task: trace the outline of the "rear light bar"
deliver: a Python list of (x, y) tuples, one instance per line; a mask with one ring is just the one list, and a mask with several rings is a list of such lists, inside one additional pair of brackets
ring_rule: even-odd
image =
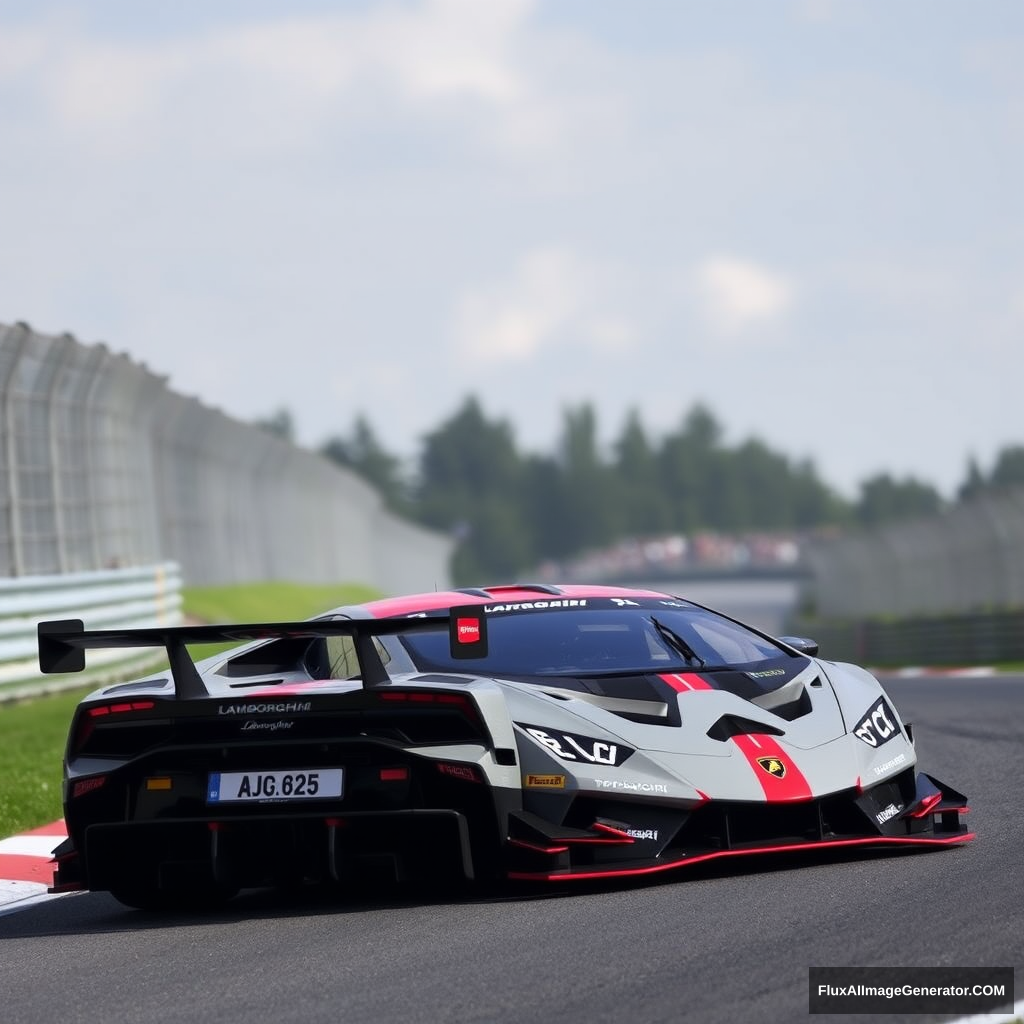
[(88, 709), (88, 715), (94, 718), (104, 716), (110, 714), (116, 714), (128, 712), (150, 710), (155, 707), (155, 701), (133, 701), (107, 705), (99, 705)]
[(390, 688), (372, 691), (379, 702), (396, 706), (415, 707), (430, 707), (458, 711), (477, 728), (484, 728), (475, 702), (466, 694), (441, 691), (423, 690), (402, 690)]
[(156, 702), (152, 700), (137, 700), (120, 702), (109, 704), (100, 704), (88, 708), (80, 715), (75, 733), (73, 751), (76, 753), (82, 749), (92, 734), (99, 719), (109, 720), (110, 716), (149, 711), (156, 707)]

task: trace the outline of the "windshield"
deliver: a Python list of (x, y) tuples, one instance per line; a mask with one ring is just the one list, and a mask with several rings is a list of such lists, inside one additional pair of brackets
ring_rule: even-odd
[(447, 631), (410, 634), (401, 639), (419, 669), (513, 675), (572, 675), (627, 671), (656, 672), (746, 666), (787, 656), (787, 652), (777, 644), (732, 621), (707, 610), (674, 602), (668, 607), (655, 601), (649, 608), (641, 605), (537, 610), (494, 611), (487, 614), (488, 656), (468, 662), (451, 659)]

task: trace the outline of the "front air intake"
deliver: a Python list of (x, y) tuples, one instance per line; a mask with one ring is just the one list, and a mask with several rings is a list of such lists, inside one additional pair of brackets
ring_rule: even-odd
[(736, 736), (743, 735), (761, 735), (765, 734), (779, 736), (784, 735), (784, 730), (761, 722), (757, 722), (733, 715), (724, 715), (706, 732), (709, 738), (724, 742)]

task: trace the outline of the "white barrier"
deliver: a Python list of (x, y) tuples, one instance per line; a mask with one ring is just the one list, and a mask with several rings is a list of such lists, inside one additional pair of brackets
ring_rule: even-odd
[(98, 685), (110, 678), (159, 666), (165, 655), (147, 648), (91, 652), (86, 673), (46, 677), (38, 669), (37, 624), (46, 619), (80, 618), (87, 628), (131, 628), (177, 625), (182, 621), (181, 575), (177, 563), (170, 562), (149, 566), (58, 575), (0, 578), (0, 702), (87, 685)]

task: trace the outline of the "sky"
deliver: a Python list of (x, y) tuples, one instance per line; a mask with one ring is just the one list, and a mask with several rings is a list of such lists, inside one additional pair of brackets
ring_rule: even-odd
[(985, 471), (1003, 447), (1024, 443), (1024, 6), (1019, 0), (466, 0), (178, 0), (160, 5), (127, 0), (0, 0), (0, 320), (108, 346), (167, 376), (169, 387), (246, 421), (289, 410), (301, 444), (316, 447), (365, 416), (386, 448), (413, 461), (423, 440), (474, 395), (489, 418), (507, 420), (522, 451), (555, 452), (566, 411), (591, 402), (606, 445), (635, 409), (653, 441), (676, 429), (697, 402), (711, 410), (731, 445), (755, 436), (792, 459), (812, 459), (820, 477), (851, 498), (871, 475), (913, 476), (952, 496), (974, 458)]

